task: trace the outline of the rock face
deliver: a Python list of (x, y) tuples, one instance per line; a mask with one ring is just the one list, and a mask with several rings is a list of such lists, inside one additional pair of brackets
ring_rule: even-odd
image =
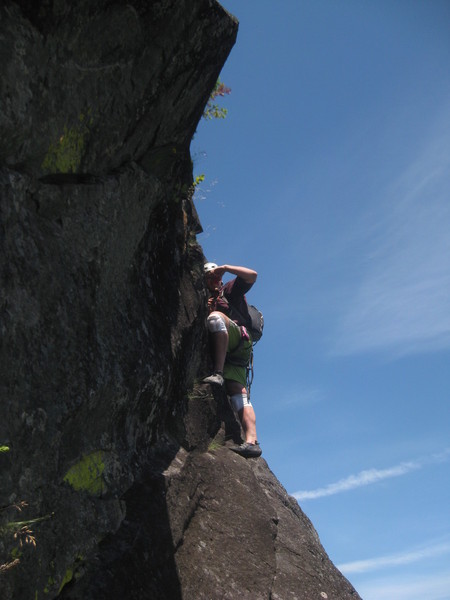
[(328, 559), (310, 522), (278, 483), (263, 459), (246, 461), (226, 448), (240, 433), (225, 397), (194, 381), (206, 369), (205, 296), (202, 274), (203, 255), (195, 236), (200, 227), (192, 201), (192, 166), (188, 147), (210, 93), (237, 34), (237, 22), (215, 0), (77, 0), (4, 1), (0, 9), (1, 92), (0, 97), (0, 583), (3, 600), (40, 600), (44, 598), (111, 599), (321, 598), (359, 598)]
[[(272, 473), (263, 459), (245, 459), (231, 452), (228, 447), (239, 439), (240, 431), (225, 396), (217, 392), (215, 398), (208, 385), (196, 384), (188, 399), (185, 418), (188, 434), (182, 446), (172, 445), (165, 440), (153, 448), (153, 458), (146, 472), (126, 495), (127, 514), (117, 532), (102, 541), (93, 566), (85, 567), (84, 576), (76, 585), (65, 587), (60, 597), (72, 600), (104, 600), (108, 598), (209, 600), (214, 599), (274, 600), (347, 599), (359, 599), (358, 594), (329, 560), (312, 525), (293, 498), (289, 496)], [(214, 439), (204, 433), (209, 429), (217, 432)]]

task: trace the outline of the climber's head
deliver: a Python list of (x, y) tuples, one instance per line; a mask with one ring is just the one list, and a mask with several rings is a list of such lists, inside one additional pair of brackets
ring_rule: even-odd
[(204, 265), (204, 270), (205, 276), (208, 276), (208, 274), (212, 275), (215, 269), (216, 269), (218, 265), (212, 262), (206, 262)]
[(217, 291), (221, 286), (221, 275), (215, 273), (215, 269), (217, 269), (218, 265), (212, 262), (208, 262), (204, 264), (204, 273), (207, 286), (210, 291)]

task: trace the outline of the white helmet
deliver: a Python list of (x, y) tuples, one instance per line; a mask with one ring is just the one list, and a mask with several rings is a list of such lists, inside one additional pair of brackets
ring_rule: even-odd
[(206, 274), (215, 269), (218, 265), (214, 263), (210, 262), (208, 262), (204, 264), (204, 273)]

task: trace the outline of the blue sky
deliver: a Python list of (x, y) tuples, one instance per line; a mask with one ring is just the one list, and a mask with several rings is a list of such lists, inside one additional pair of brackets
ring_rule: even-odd
[(226, 120), (202, 121), (191, 146), (195, 175), (206, 174), (196, 194), (196, 205), (205, 232), (198, 237), (209, 261), (254, 267), (260, 276), (247, 298), (265, 313), (265, 335), (255, 348), (255, 378), (252, 391), (260, 443), (270, 468), (311, 519), (328, 554), (366, 600), (450, 600), (450, 137), (450, 3), (445, 0), (285, 0), (281, 3), (265, 0), (223, 0), (222, 5), (240, 20), (238, 39), (220, 77), (233, 90), (221, 103), (229, 109)]

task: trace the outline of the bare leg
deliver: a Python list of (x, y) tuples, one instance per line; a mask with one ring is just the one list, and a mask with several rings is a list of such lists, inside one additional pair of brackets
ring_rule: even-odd
[[(257, 441), (256, 422), (256, 418), (253, 406), (244, 406), (243, 409), (239, 410), (238, 415), (244, 433), (245, 441), (250, 443), (254, 443)], [(247, 392), (246, 388), (242, 386), (239, 382), (229, 380), (227, 383), (227, 391), (230, 395), (242, 393), (246, 394)]]
[(254, 410), (252, 406), (245, 406), (238, 414), (243, 429), (246, 442), (253, 443), (257, 442), (256, 423), (256, 418)]
[(211, 349), (213, 358), (214, 370), (213, 374), (203, 379), (204, 383), (222, 386), (224, 382), (223, 374), (229, 340), (228, 328), (229, 326), (229, 318), (222, 313), (214, 311), (208, 317), (207, 323), (210, 334)]
[(227, 351), (228, 343), (228, 332), (220, 331), (211, 334), (211, 340), (213, 347), (214, 367), (214, 371), (223, 373), (224, 365)]

